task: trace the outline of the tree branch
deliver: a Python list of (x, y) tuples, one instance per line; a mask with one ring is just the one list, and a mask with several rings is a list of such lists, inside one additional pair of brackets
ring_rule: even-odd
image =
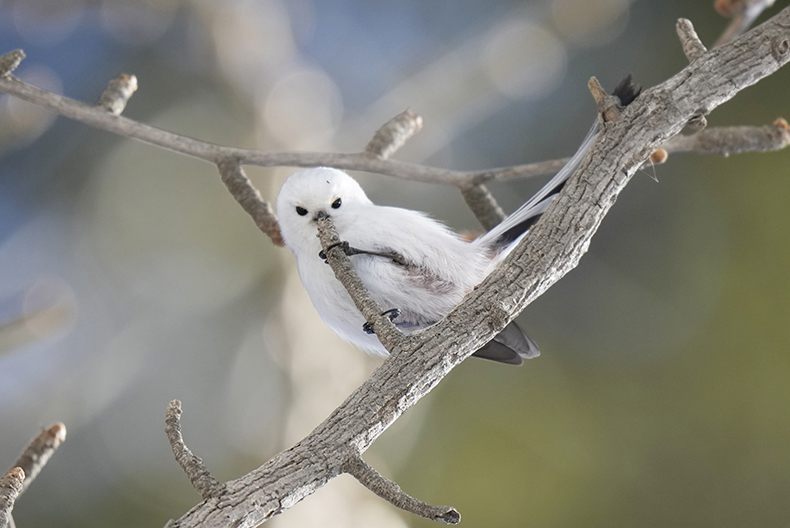
[[(80, 122), (155, 146), (219, 165), (226, 160), (232, 160), (239, 165), (253, 165), (267, 167), (284, 166), (303, 167), (326, 166), (347, 170), (359, 170), (387, 175), (414, 181), (450, 184), (461, 189), (491, 181), (505, 181), (535, 177), (555, 172), (563, 167), (568, 158), (476, 171), (455, 171), (376, 157), (364, 152), (355, 154), (296, 152), (271, 152), (222, 146), (176, 134), (143, 124), (123, 116), (113, 115), (102, 108), (82, 103), (41, 89), (21, 81), (9, 74), (0, 76), (0, 92), (13, 96)], [(20, 49), (2, 56), (0, 63), (18, 64), (24, 56)]]
[(23, 450), (8, 472), (0, 480), (0, 528), (14, 528), (14, 522), (11, 513), (16, 500), (29, 486), (34, 480), (66, 437), (66, 429), (63, 423), (55, 423), (35, 436)]
[(7, 53), (0, 57), (0, 78), (7, 78), (15, 70), (26, 56), (24, 52), (20, 49), (18, 49)]
[[(501, 266), (467, 296), (445, 319), (425, 330), (393, 339), (390, 356), (352, 395), (306, 438), (250, 473), (228, 483), (222, 494), (203, 501), (170, 526), (253, 526), (277, 515), (346, 470), (348, 461), (360, 456), (393, 421), (424, 396), (453, 368), (499, 332), (519, 312), (575, 266), (588, 247), (590, 240), (621, 190), (646, 158), (697, 116), (705, 115), (746, 87), (767, 76), (787, 62), (790, 37), (790, 8), (786, 8), (772, 19), (729, 44), (699, 55), (689, 66), (665, 82), (643, 93), (636, 101), (604, 123), (600, 137), (548, 211)], [(376, 158), (366, 154), (269, 153), (218, 146), (172, 134), (33, 88), (9, 76), (0, 80), (0, 91), (16, 94), (33, 102), (106, 129), (216, 163), (231, 159), (238, 163), (304, 166), (324, 165), (362, 170), (464, 186), (484, 175), (513, 174), (515, 167), (467, 174)], [(373, 323), (380, 338), (388, 340), (386, 321), (379, 317)], [(334, 239), (328, 226), (321, 235), (325, 249)], [(328, 259), (342, 261), (342, 250), (327, 250)], [(375, 312), (371, 306), (364, 308), (368, 321)]]
[(37, 435), (32, 440), (24, 449), (12, 466), (21, 468), (26, 476), (20, 493), (24, 492), (35, 479), (57, 449), (66, 438), (66, 426), (62, 423), (55, 423), (48, 428), (44, 429)]
[(602, 86), (596, 77), (592, 77), (588, 83), (588, 87), (597, 105), (599, 114), (603, 122), (614, 121), (618, 119), (621, 111), (620, 102), (617, 97), (609, 94)]
[(725, 156), (736, 153), (753, 152), (764, 152), (784, 149), (790, 145), (790, 127), (784, 118), (777, 118), (773, 124), (760, 127), (720, 127), (708, 129), (692, 135), (678, 135), (668, 141), (664, 146), (667, 151), (676, 153), (687, 152), (717, 154)]
[(424, 518), (447, 524), (459, 524), (461, 516), (459, 512), (450, 506), (432, 506), (407, 494), (394, 482), (380, 475), (375, 469), (370, 466), (360, 457), (352, 457), (344, 466), (344, 471), (355, 477), (361, 484), (380, 497), (401, 509)]
[(21, 493), (25, 479), (25, 473), (20, 467), (14, 467), (7, 472), (0, 480), (0, 528), (7, 528), (13, 525), (13, 520), (11, 514), (16, 500)]
[(177, 461), (187, 475), (194, 488), (206, 500), (224, 493), (225, 485), (214, 478), (205, 466), (201, 458), (194, 455), (184, 442), (181, 430), (180, 419), (182, 412), (181, 402), (173, 399), (168, 406), (166, 413), (166, 434)]
[(259, 192), (252, 184), (237, 161), (230, 158), (220, 160), (217, 164), (221, 178), (230, 193), (247, 213), (251, 216), (256, 225), (263, 233), (267, 234), (276, 246), (282, 247), (284, 244), (275, 212), (270, 204), (263, 200)]
[(368, 293), (364, 285), (357, 275), (349, 258), (339, 246), (341, 241), (334, 226), (329, 218), (325, 218), (318, 221), (318, 234), (324, 252), (327, 258), (327, 264), (330, 265), (336, 277), (344, 286), (367, 322), (372, 325), (374, 331), (379, 340), (388, 351), (392, 351), (404, 336), (395, 326), (388, 317), (383, 314), (381, 309)]
[(506, 261), (444, 319), (426, 330), (405, 336), (396, 344), (390, 357), (328, 418), (301, 442), (239, 479), (229, 482), (227, 491), (217, 500), (201, 503), (174, 523), (175, 527), (254, 526), (283, 511), (343, 471), (347, 461), (361, 454), (397, 417), (428, 392), (450, 370), (496, 334), (516, 314), (577, 264), (602, 220), (627, 182), (648, 156), (682, 128), (701, 108), (708, 112), (733, 97), (740, 90), (773, 73), (788, 61), (787, 55), (774, 55), (775, 43), (790, 39), (790, 7), (729, 45), (706, 52), (678, 74), (644, 93), (624, 110), (619, 120), (606, 123), (598, 140), (553, 205)]
[(422, 117), (413, 113), (409, 110), (406, 110), (389, 121), (379, 129), (363, 151), (366, 154), (381, 159), (387, 159), (405, 144), (408, 139), (421, 130), (423, 122)]
[(465, 187), (461, 187), (461, 193), (467, 205), (481, 224), (486, 230), (490, 230), (504, 220), (506, 216), (495, 200), (490, 192), (485, 185), (480, 183)]
[[(283, 166), (304, 167), (326, 166), (349, 170), (359, 170), (378, 173), (416, 181), (446, 183), (458, 186), (482, 176), (480, 172), (466, 173), (375, 157), (367, 153), (351, 153), (271, 152), (222, 146), (176, 134), (132, 120), (123, 116), (115, 116), (100, 108), (82, 103), (41, 89), (21, 81), (10, 75), (0, 78), (0, 91), (83, 123), (169, 150), (216, 164), (231, 158), (241, 165), (253, 165), (265, 167)], [(534, 174), (534, 168), (523, 166), (485, 171), (486, 179), (495, 179), (498, 173), (507, 172), (512, 176), (516, 173)]]

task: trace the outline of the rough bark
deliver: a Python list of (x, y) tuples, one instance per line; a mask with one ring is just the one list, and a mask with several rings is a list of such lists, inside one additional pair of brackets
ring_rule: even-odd
[(443, 376), (504, 327), (516, 314), (574, 267), (588, 247), (593, 234), (631, 176), (654, 151), (698, 115), (702, 117), (746, 87), (773, 73), (790, 59), (790, 8), (785, 9), (767, 22), (729, 44), (700, 55), (689, 66), (665, 82), (643, 93), (616, 121), (605, 124), (601, 136), (555, 203), (510, 257), (443, 320), (433, 327), (398, 340), (389, 359), (359, 388), (305, 439), (245, 476), (228, 483), (224, 495), (204, 501), (172, 524), (181, 527), (252, 527), (280, 513), (342, 472), (346, 463), (361, 454), (400, 415), (435, 386)]

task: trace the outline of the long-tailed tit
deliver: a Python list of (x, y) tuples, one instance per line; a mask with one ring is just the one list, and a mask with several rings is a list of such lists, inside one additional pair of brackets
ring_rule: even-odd
[[(376, 303), (389, 313), (394, 323), (406, 333), (422, 329), (440, 320), (449, 312), (504, 259), (546, 210), (596, 139), (600, 126), (597, 119), (585, 140), (567, 164), (535, 195), (501, 223), (485, 234), (469, 243), (442, 224), (417, 211), (373, 204), (356, 181), (340, 170), (322, 167), (303, 170), (289, 177), (278, 194), (276, 207), (283, 239), (296, 257), (300, 278), (321, 318), (343, 338), (374, 355), (387, 356), (387, 351), (372, 332), (346, 290), (326, 264), (317, 233), (317, 219), (329, 216), (359, 277)], [(538, 346), (512, 321), (507, 327), (473, 355), (500, 362), (521, 365), (524, 359), (539, 356)], [(613, 91), (624, 106), (628, 104), (639, 94), (639, 88), (632, 84), (629, 76)]]

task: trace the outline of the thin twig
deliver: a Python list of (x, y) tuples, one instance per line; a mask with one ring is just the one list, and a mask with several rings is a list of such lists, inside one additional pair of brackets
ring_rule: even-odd
[(127, 74), (121, 74), (109, 82), (107, 88), (105, 89), (96, 105), (116, 116), (122, 113), (129, 99), (137, 89), (137, 80), (136, 76)]
[(674, 153), (689, 152), (715, 154), (726, 156), (737, 153), (752, 152), (763, 152), (780, 150), (790, 146), (790, 127), (784, 118), (777, 118), (773, 124), (760, 127), (721, 127), (711, 128), (692, 135), (678, 135), (668, 141), (663, 147), (669, 152)]
[(458, 524), (461, 518), (460, 513), (454, 508), (447, 506), (434, 506), (426, 503), (407, 494), (394, 482), (384, 477), (358, 456), (350, 458), (343, 467), (344, 471), (356, 478), (361, 484), (377, 495), (400, 509), (427, 519), (433, 520), (445, 524)]
[(382, 159), (387, 159), (405, 144), (408, 139), (421, 130), (423, 122), (421, 116), (413, 113), (408, 109), (393, 118), (379, 129), (363, 151), (366, 154)]
[(620, 102), (618, 98), (609, 94), (602, 86), (596, 77), (591, 77), (588, 83), (588, 87), (596, 103), (600, 117), (605, 122), (613, 121), (617, 120), (620, 114)]
[(545, 163), (533, 164), (471, 172), (462, 172), (388, 159), (382, 159), (363, 153), (266, 152), (258, 150), (223, 146), (177, 134), (138, 122), (123, 116), (115, 116), (93, 105), (87, 105), (69, 98), (43, 90), (9, 75), (0, 79), (0, 91), (80, 122), (152, 145), (215, 164), (231, 158), (241, 165), (306, 167), (326, 166), (346, 170), (357, 170), (382, 174), (415, 181), (450, 184), (458, 186), (495, 179), (507, 179), (515, 177), (526, 177), (547, 173)]
[(452, 182), (447, 182), (462, 188), (468, 187), (472, 185), (485, 183), (494, 181), (499, 182), (521, 179), (527, 179), (544, 175), (555, 173), (561, 169), (571, 158), (568, 157), (558, 159), (532, 163), (509, 167), (489, 169), (478, 171), (458, 173), (464, 176)]
[(490, 192), (483, 184), (478, 184), (461, 188), (462, 195), (466, 203), (480, 223), (486, 230), (490, 230), (505, 219), (505, 214), (499, 206)]
[(20, 467), (14, 467), (7, 472), (0, 480), (0, 528), (8, 528), (13, 525), (12, 512), (15, 502), (22, 491), (25, 479), (25, 473)]
[(143, 124), (123, 116), (114, 116), (102, 109), (49, 92), (23, 82), (10, 75), (0, 79), (0, 91), (80, 122), (152, 145), (216, 164), (230, 158), (240, 165), (309, 167), (324, 166), (347, 170), (357, 170), (377, 173), (414, 181), (449, 184), (462, 188), (479, 183), (529, 178), (557, 172), (567, 162), (567, 158), (475, 171), (455, 171), (389, 159), (385, 160), (363, 154), (292, 152), (271, 152), (222, 146), (173, 133)]
[(35, 479), (57, 449), (66, 438), (66, 426), (62, 423), (55, 423), (43, 430), (27, 445), (12, 466), (22, 468), (26, 476), (23, 487), (20, 492), (24, 492)]
[(708, 51), (697, 34), (690, 20), (681, 17), (676, 24), (676, 30), (681, 42), (683, 50), (689, 62), (692, 62)]
[(0, 56), (0, 78), (8, 77), (19, 65), (26, 56), (22, 49), (17, 49)]
[(222, 180), (230, 193), (247, 213), (251, 216), (256, 225), (263, 233), (267, 234), (276, 246), (284, 246), (276, 215), (270, 203), (263, 200), (259, 192), (252, 184), (240, 165), (235, 160), (228, 158), (219, 162), (218, 167)]
[(182, 413), (181, 402), (173, 399), (168, 406), (166, 413), (166, 434), (177, 461), (187, 475), (193, 486), (204, 499), (215, 497), (224, 492), (226, 486), (214, 478), (205, 466), (200, 458), (193, 454), (185, 444), (181, 431), (180, 418)]
[(404, 337), (388, 317), (382, 314), (382, 310), (372, 298), (356, 273), (349, 258), (338, 245), (341, 241), (329, 217), (317, 221), (319, 239), (328, 262), (336, 277), (344, 286), (354, 301), (357, 308), (362, 314), (366, 321), (372, 325), (378, 339), (387, 350), (391, 351)]

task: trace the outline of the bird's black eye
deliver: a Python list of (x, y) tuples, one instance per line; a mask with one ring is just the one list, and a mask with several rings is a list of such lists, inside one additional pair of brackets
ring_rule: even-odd
[(304, 216), (308, 214), (308, 211), (304, 208), (300, 206), (296, 206), (296, 211), (300, 216)]
[(334, 209), (339, 209), (342, 204), (342, 202), (340, 198), (338, 198), (332, 202), (331, 207)]

